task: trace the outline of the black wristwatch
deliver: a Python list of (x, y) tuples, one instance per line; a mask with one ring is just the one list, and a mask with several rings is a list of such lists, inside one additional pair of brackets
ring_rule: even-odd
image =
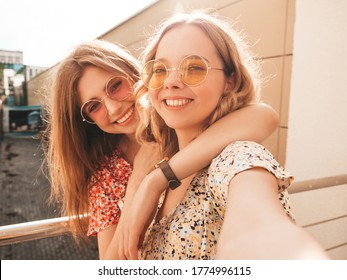
[(181, 181), (177, 178), (170, 166), (168, 162), (169, 158), (168, 157), (164, 157), (160, 162), (155, 165), (155, 168), (160, 168), (168, 181), (168, 187), (173, 190), (180, 186), (181, 185)]

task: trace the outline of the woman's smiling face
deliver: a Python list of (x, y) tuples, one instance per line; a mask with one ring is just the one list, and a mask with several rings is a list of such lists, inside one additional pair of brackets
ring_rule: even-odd
[[(153, 106), (169, 127), (175, 129), (178, 134), (185, 131), (192, 135), (199, 133), (206, 120), (216, 108), (226, 87), (226, 78), (223, 71), (210, 69), (204, 82), (196, 86), (189, 86), (183, 83), (176, 70), (168, 71), (168, 75), (163, 85), (160, 89), (148, 91)], [(190, 55), (196, 55), (205, 59), (210, 67), (214, 68), (223, 69), (223, 64), (213, 43), (207, 35), (198, 26), (187, 24), (182, 24), (172, 29), (165, 34), (159, 43), (155, 59), (161, 61), (166, 65), (168, 69), (177, 69), (182, 59)]]
[[(119, 81), (119, 83), (123, 82), (123, 90), (129, 92), (128, 97), (121, 101), (114, 100), (107, 96), (106, 91), (106, 84), (114, 75), (102, 69), (92, 66), (85, 69), (83, 74), (78, 83), (77, 89), (81, 106), (91, 100), (102, 100), (101, 103), (105, 112), (104, 117), (95, 120), (95, 124), (103, 131), (114, 134), (134, 134), (138, 125), (138, 121), (134, 106), (135, 101), (134, 96), (131, 92), (132, 90), (132, 85), (128, 83), (126, 79)], [(119, 86), (118, 82), (116, 86)], [(90, 108), (86, 109), (90, 111)]]

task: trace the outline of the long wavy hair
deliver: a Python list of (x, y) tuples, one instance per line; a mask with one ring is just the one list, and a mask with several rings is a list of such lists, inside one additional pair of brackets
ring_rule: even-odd
[(105, 155), (109, 154), (117, 145), (123, 136), (105, 133), (96, 125), (92, 125), (82, 121), (80, 114), (80, 106), (77, 91), (77, 85), (84, 72), (85, 68), (89, 66), (94, 66), (112, 73), (125, 75), (137, 83), (139, 76), (139, 62), (120, 46), (101, 40), (96, 40), (76, 46), (66, 58), (61, 61), (54, 76), (50, 95), (46, 106), (47, 120), (47, 129), (45, 133), (46, 160), (51, 186), (51, 193), (50, 200), (60, 202), (62, 215), (70, 216), (70, 227), (74, 237), (86, 237), (87, 223), (83, 216), (88, 210), (88, 185), (93, 173)]
[[(235, 30), (232, 24), (214, 15), (199, 11), (188, 14), (179, 14), (175, 15), (163, 22), (155, 34), (150, 40), (142, 56), (143, 64), (155, 58), (159, 43), (166, 33), (178, 26), (185, 25), (193, 25), (199, 28), (210, 38), (216, 49), (223, 63), (223, 67), (225, 76), (233, 80), (234, 87), (225, 92), (218, 105), (206, 121), (201, 131), (206, 129), (213, 123), (227, 114), (252, 103), (259, 102), (260, 87), (261, 83), (260, 66), (259, 61), (255, 59), (246, 43), (240, 33)], [(137, 137), (140, 142), (153, 141), (153, 137), (159, 143), (164, 156), (173, 156), (178, 150), (178, 141), (174, 129), (168, 127), (158, 113), (152, 108), (148, 99), (147, 88), (140, 82), (135, 92), (137, 97), (138, 108), (143, 108), (140, 110), (141, 120), (137, 132)]]

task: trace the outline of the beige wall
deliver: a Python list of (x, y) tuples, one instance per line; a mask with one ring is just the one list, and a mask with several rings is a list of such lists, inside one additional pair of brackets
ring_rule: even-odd
[(299, 180), (333, 176), (347, 173), (347, 85), (346, 80), (347, 58), (347, 26), (346, 22), (347, 12), (347, 1), (341, 0), (324, 1), (306, 0), (297, 2), (297, 11), (295, 28), (293, 66), (291, 89), (291, 95), (289, 111), (289, 127), (287, 143), (287, 159), (286, 164), (296, 175)]
[(341, 185), (309, 191), (291, 194), (291, 203), (296, 219), (297, 224), (305, 228), (312, 236), (316, 238), (333, 260), (334, 259), (347, 259), (347, 184), (341, 184)]
[[(298, 181), (314, 179), (324, 181), (324, 177), (334, 181), (335, 176), (342, 175), (347, 176), (347, 87), (346, 81), (347, 57), (347, 27), (346, 23), (347, 11), (347, 2), (343, 0), (307, 0), (296, 2), (296, 14), (294, 38), (294, 45), (289, 113), (286, 159), (286, 166), (296, 177)], [(291, 199), (298, 223), (306, 228), (313, 236), (317, 238), (333, 259), (347, 259), (347, 184), (340, 184), (336, 186), (314, 191), (308, 191), (291, 195)]]
[(52, 70), (53, 72), (53, 68), (51, 68), (35, 76), (35, 77), (28, 81), (28, 105), (44, 105), (45, 99), (47, 96), (49, 91), (48, 88), (50, 84), (51, 75), (50, 74)]

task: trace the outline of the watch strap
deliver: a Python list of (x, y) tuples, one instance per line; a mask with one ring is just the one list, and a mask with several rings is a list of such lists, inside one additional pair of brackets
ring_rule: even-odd
[(170, 189), (175, 189), (181, 185), (181, 181), (177, 178), (175, 174), (171, 168), (168, 162), (169, 158), (168, 157), (164, 157), (160, 162), (155, 165), (156, 168), (160, 168), (168, 181), (168, 185)]

